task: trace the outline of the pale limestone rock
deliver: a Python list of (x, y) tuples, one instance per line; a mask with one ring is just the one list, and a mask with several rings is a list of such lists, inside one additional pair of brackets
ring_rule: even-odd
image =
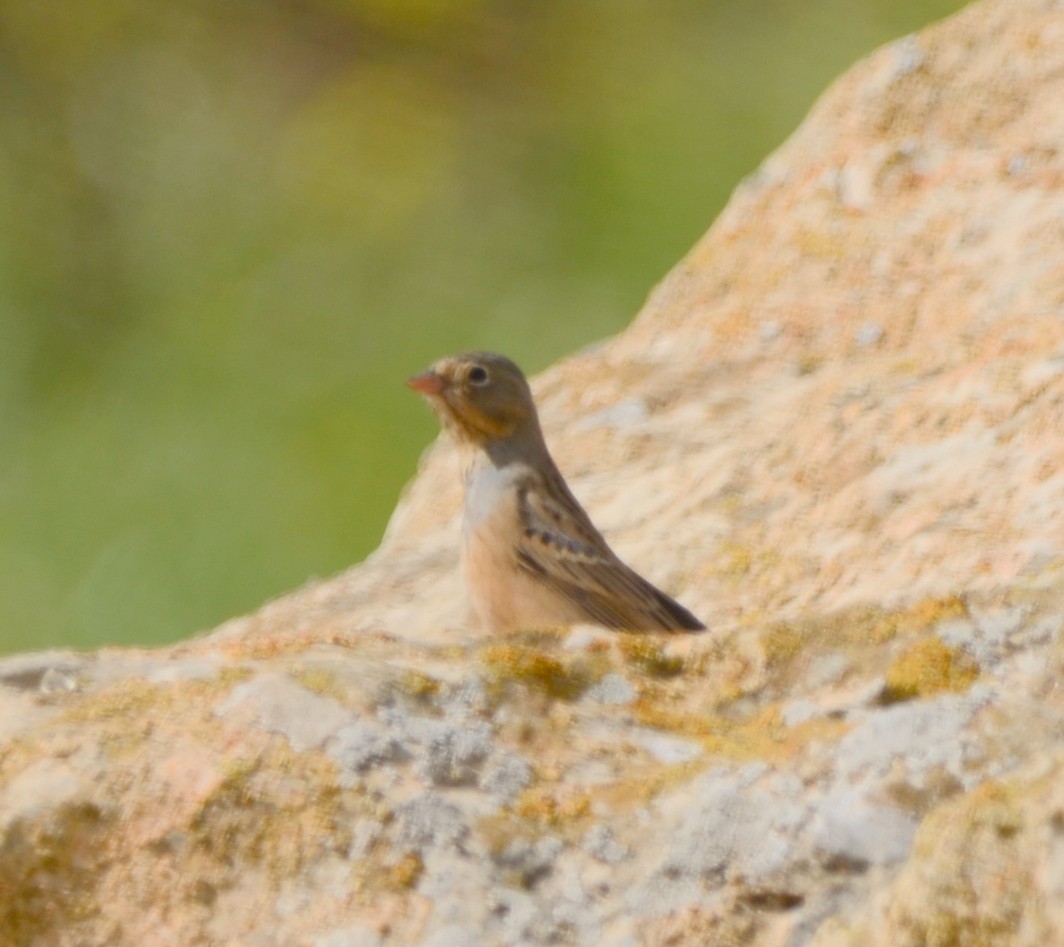
[(535, 378), (546, 433), (575, 490), (621, 554), (711, 624), (710, 634), (666, 642), (590, 630), (487, 641), (467, 623), (457, 568), (458, 479), (454, 451), (444, 442), (429, 449), (376, 554), (344, 575), (311, 585), (172, 650), (26, 655), (0, 663), (0, 943), (38, 947), (229, 944), (389, 947), (393, 945), (753, 945), (761, 947), (1064, 944), (1061, 737), (1064, 727), (1064, 104), (1064, 5), (1043, 0), (985, 0), (949, 21), (881, 50), (837, 81), (794, 135), (737, 192), (717, 223), (662, 282), (628, 332)]

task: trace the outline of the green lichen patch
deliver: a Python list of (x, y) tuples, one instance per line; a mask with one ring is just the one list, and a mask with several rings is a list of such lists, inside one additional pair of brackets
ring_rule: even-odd
[(1032, 878), (1030, 864), (1024, 857), (1024, 793), (1002, 783), (988, 783), (930, 813), (916, 838), (912, 872), (919, 872), (917, 885), (903, 885), (904, 896), (893, 913), (911, 936), (911, 943), (942, 945), (946, 947), (985, 947), (1014, 942), (1024, 924), (1025, 914), (1038, 914), (1037, 900), (1031, 894), (1040, 887)]
[(9, 825), (0, 841), (0, 943), (15, 945), (43, 945), (74, 942), (63, 939), (71, 926), (91, 919), (102, 912), (95, 895), (101, 874), (113, 859), (112, 833), (115, 815), (89, 803), (71, 803), (60, 807), (43, 818), (32, 822), (19, 820)]
[(50, 727), (50, 735), (80, 733), (84, 727), (90, 728), (94, 738), (113, 761), (135, 757), (148, 741), (175, 730), (210, 740), (219, 732), (220, 724), (211, 712), (214, 705), (226, 696), (235, 684), (248, 675), (242, 668), (212, 678), (164, 683), (156, 683), (136, 678), (117, 681), (98, 691), (89, 693), (72, 703), (55, 718)]
[(659, 764), (627, 770), (622, 778), (613, 783), (595, 788), (595, 801), (611, 812), (628, 811), (645, 806), (658, 796), (670, 790), (687, 784), (712, 764), (711, 760), (704, 758), (690, 762), (674, 764)]
[(770, 705), (747, 717), (737, 718), (715, 713), (696, 714), (685, 711), (678, 712), (647, 701), (639, 701), (634, 708), (636, 719), (644, 725), (699, 740), (713, 760), (747, 761), (752, 760), (772, 761), (790, 758), (798, 754), (813, 740), (835, 739), (847, 730), (845, 723), (824, 718), (815, 718), (797, 727), (787, 727), (777, 706)]
[(359, 822), (379, 825), (379, 835), (351, 865), (349, 895), (357, 904), (370, 905), (382, 896), (401, 895), (415, 888), (425, 868), (419, 853), (395, 845), (386, 830), (394, 818), (384, 798), (361, 789), (339, 787), (333, 762), (317, 751), (297, 753), (282, 738), (270, 737), (266, 746), (253, 755), (235, 759), (215, 792), (206, 800), (182, 834), (182, 846), (174, 853), (190, 869), (189, 876), (204, 879), (219, 890), (234, 886), (241, 873), (254, 869), (278, 885), (319, 863), (324, 853), (331, 852), (346, 860), (352, 838), (352, 827)]
[(746, 577), (753, 567), (754, 554), (750, 547), (733, 542), (723, 544), (718, 551), (719, 571), (724, 575), (736, 580), (740, 580)]
[(978, 677), (978, 668), (974, 661), (963, 652), (950, 647), (936, 637), (929, 637), (912, 645), (894, 659), (887, 671), (885, 684), (881, 699), (885, 703), (895, 703), (928, 696), (942, 692), (960, 692), (966, 690)]
[(654, 685), (667, 684), (666, 692), (676, 697), (689, 699), (695, 695), (701, 703), (711, 702), (715, 706), (726, 706), (759, 687), (764, 675), (763, 664), (756, 646), (749, 641), (749, 632), (705, 640), (698, 639), (698, 649), (684, 656), (682, 672), (674, 681), (654, 680)]
[(804, 628), (800, 625), (788, 624), (776, 624), (766, 629), (761, 636), (761, 645), (767, 662), (770, 668), (778, 668), (788, 664), (809, 644), (815, 632), (812, 628)]
[(888, 610), (877, 607), (863, 607), (800, 621), (775, 623), (760, 634), (760, 642), (767, 666), (777, 687), (785, 688), (804, 667), (809, 655), (840, 651), (859, 663), (863, 660), (874, 661), (883, 646), (901, 637), (917, 637), (942, 621), (963, 617), (968, 613), (965, 603), (958, 595), (922, 599), (904, 607)]
[(477, 656), (488, 673), (489, 682), (500, 688), (510, 684), (520, 684), (555, 699), (570, 701), (577, 699), (602, 675), (602, 669), (582, 655), (554, 655), (543, 649), (515, 643), (506, 643), (487, 647)]
[[(524, 791), (511, 806), (496, 814), (480, 820), (477, 826), (477, 833), (492, 857), (499, 857), (514, 845), (524, 842), (533, 842), (546, 836), (562, 839), (574, 844), (585, 834), (593, 819), (592, 809), (603, 787), (590, 788), (578, 785), (567, 785), (557, 782), (540, 782)], [(518, 866), (512, 866), (513, 870), (507, 877), (508, 883), (516, 887), (528, 887), (532, 879)]]
[[(58, 945), (68, 943), (116, 943), (123, 939), (109, 930), (108, 902), (119, 897), (138, 897), (148, 880), (163, 870), (171, 882), (154, 890), (147, 910), (154, 917), (181, 917), (184, 943), (205, 942), (217, 910), (244, 911), (241, 892), (264, 882), (279, 889), (290, 879), (332, 860), (350, 874), (345, 888), (326, 897), (328, 911), (408, 898), (421, 875), (420, 855), (397, 846), (388, 834), (391, 814), (384, 800), (363, 787), (341, 787), (334, 762), (319, 751), (297, 752), (279, 734), (240, 730), (213, 712), (235, 683), (231, 675), (209, 680), (159, 684), (127, 679), (76, 699), (24, 748), (11, 741), (0, 755), (0, 782), (14, 778), (45, 751), (58, 755), (84, 751), (95, 767), (90, 798), (108, 800), (106, 811), (85, 799), (32, 814), (32, 821), (8, 824), (0, 843), (0, 944)], [(353, 825), (380, 825), (379, 835), (358, 859), (349, 859)]]
[(391, 888), (398, 890), (407, 890), (415, 888), (423, 873), (425, 866), (420, 856), (412, 852), (407, 852), (398, 859), (390, 868), (387, 880)]
[(351, 695), (351, 689), (340, 675), (327, 668), (319, 666), (301, 666), (293, 668), (290, 672), (293, 679), (306, 689), (321, 696), (330, 698), (342, 704), (349, 703)]
[(165, 685), (134, 678), (115, 682), (98, 691), (89, 693), (81, 700), (71, 704), (59, 717), (57, 723), (89, 723), (115, 720), (132, 721), (172, 706), (172, 697), (177, 685)]
[(660, 641), (648, 636), (640, 635), (620, 638), (619, 646), (622, 657), (630, 665), (652, 677), (659, 678), (669, 678), (682, 674), (684, 669), (684, 659), (677, 655), (670, 654), (664, 644)]
[(592, 797), (589, 790), (582, 786), (567, 786), (555, 784), (533, 786), (523, 792), (510, 807), (513, 815), (527, 823), (534, 824), (539, 831), (548, 829), (554, 831), (573, 828), (574, 824), (582, 822), (591, 811)]
[(395, 682), (395, 687), (406, 697), (416, 702), (427, 703), (435, 699), (441, 691), (441, 682), (436, 678), (411, 668), (405, 668)]
[(215, 865), (211, 874), (225, 875), (230, 866), (255, 865), (279, 880), (297, 872), (319, 855), (323, 846), (342, 851), (351, 840), (342, 791), (337, 787), (334, 765), (319, 753), (295, 753), (284, 739), (273, 737), (259, 752), (232, 760), (221, 781), (191, 817), (185, 829), (187, 852)]

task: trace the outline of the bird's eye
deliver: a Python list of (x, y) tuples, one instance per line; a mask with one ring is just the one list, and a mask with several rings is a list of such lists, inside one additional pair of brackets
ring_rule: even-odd
[(469, 381), (475, 385), (481, 386), (487, 383), (489, 377), (486, 369), (482, 366), (478, 365), (474, 365), (470, 370), (468, 374)]

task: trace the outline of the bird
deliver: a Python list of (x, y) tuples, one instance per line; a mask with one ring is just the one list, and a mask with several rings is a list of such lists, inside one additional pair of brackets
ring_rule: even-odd
[(472, 351), (439, 359), (426, 371), (407, 380), (407, 386), (424, 396), (463, 454), (464, 481), (461, 562), (472, 611), (489, 633), (498, 634), (589, 624), (627, 632), (697, 632), (707, 627), (683, 606), (636, 573), (615, 554), (572, 493), (547, 448), (528, 380), (511, 359), (492, 352)]

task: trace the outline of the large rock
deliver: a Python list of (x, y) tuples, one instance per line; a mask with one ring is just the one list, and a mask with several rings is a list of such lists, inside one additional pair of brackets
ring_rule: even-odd
[(19, 945), (290, 945), (360, 947), (395, 944), (964, 945), (1064, 943), (1064, 690), (1064, 6), (1048, 0), (992, 0), (871, 56), (828, 92), (799, 131), (743, 186), (710, 232), (663, 282), (627, 333), (549, 370), (534, 383), (549, 439), (574, 488), (622, 555), (710, 623), (711, 634), (667, 641), (590, 631), (486, 640), (466, 624), (456, 566), (457, 471), (448, 445), (433, 447), (396, 513), (381, 548), (361, 567), (272, 603), (208, 636), (164, 651), (30, 654), (0, 663), (0, 944)]

